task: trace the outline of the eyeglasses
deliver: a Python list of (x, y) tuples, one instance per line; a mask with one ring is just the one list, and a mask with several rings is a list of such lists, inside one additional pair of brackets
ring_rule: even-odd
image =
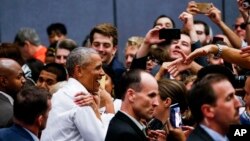
[(241, 29), (245, 29), (246, 28), (246, 24), (244, 23), (240, 23), (242, 24), (235, 24), (233, 25), (234, 29), (237, 29), (239, 26)]

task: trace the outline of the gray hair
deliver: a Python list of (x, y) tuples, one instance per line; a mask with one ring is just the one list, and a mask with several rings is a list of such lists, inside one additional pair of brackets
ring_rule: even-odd
[(73, 75), (75, 66), (79, 65), (80, 66), (88, 65), (92, 61), (91, 59), (91, 55), (93, 54), (97, 54), (99, 55), (97, 51), (92, 48), (84, 47), (78, 47), (76, 48), (70, 52), (69, 56), (67, 57), (66, 66), (69, 76), (72, 76)]
[(15, 38), (14, 42), (18, 44), (20, 46), (24, 46), (25, 42), (25, 41), (29, 41), (32, 44), (36, 46), (40, 45), (41, 44), (39, 36), (36, 31), (35, 29), (31, 28), (21, 28), (16, 35)]

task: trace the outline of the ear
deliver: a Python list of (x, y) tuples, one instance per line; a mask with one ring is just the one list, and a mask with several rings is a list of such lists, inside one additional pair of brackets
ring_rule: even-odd
[(77, 79), (78, 78), (82, 76), (82, 71), (81, 66), (77, 65), (74, 67), (74, 75)]
[(167, 100), (164, 101), (164, 106), (165, 108), (169, 108), (172, 103), (171, 97), (170, 99), (169, 97), (165, 99)]
[(128, 95), (128, 99), (130, 102), (134, 102), (135, 96), (135, 91), (133, 89), (129, 88), (128, 89), (126, 93), (127, 97)]
[(7, 86), (8, 82), (8, 81), (4, 76), (0, 76), (0, 83), (3, 87)]
[(44, 119), (43, 115), (39, 115), (36, 120), (35, 122), (36, 122), (39, 127), (42, 126), (43, 121)]
[(201, 110), (204, 116), (205, 117), (209, 118), (213, 118), (215, 114), (214, 111), (215, 111), (214, 107), (208, 104), (205, 104), (201, 106)]
[(117, 50), (117, 46), (114, 46), (112, 50), (112, 53), (114, 56)]

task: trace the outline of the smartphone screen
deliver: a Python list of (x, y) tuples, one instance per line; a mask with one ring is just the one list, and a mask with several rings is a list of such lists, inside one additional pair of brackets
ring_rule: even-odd
[(180, 39), (180, 32), (181, 34), (180, 29), (168, 29), (164, 28), (160, 30), (159, 33), (159, 38), (161, 39), (165, 39), (166, 41), (170, 41), (174, 39)]
[(176, 127), (180, 127), (182, 124), (182, 119), (180, 109), (180, 107), (178, 103), (176, 103), (170, 106), (170, 122), (172, 126), (176, 128)]

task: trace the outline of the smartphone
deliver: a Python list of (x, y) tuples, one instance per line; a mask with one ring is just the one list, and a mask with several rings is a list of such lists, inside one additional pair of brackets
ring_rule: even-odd
[(213, 37), (212, 42), (212, 44), (217, 44), (225, 41), (224, 40), (222, 37)]
[(162, 28), (164, 29), (160, 29), (159, 34), (159, 39), (165, 39), (166, 41), (170, 41), (174, 39), (180, 39), (180, 35), (181, 33), (180, 29), (170, 29)]
[(212, 3), (196, 3), (198, 10), (199, 8), (199, 13), (202, 14), (207, 14), (209, 10), (213, 5)]
[(180, 109), (180, 107), (178, 103), (174, 103), (176, 104), (172, 104), (170, 107), (170, 122), (172, 126), (176, 128), (177, 127), (181, 127), (183, 123), (182, 124), (182, 119)]

